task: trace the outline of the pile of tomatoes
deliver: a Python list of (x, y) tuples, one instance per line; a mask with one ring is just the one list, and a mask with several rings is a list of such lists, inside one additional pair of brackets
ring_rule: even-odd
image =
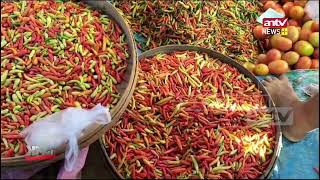
[(253, 30), (254, 37), (261, 41), (266, 53), (260, 54), (257, 57), (255, 64), (247, 62), (243, 64), (250, 71), (257, 75), (261, 75), (274, 74), (279, 75), (287, 72), (293, 69), (319, 69), (319, 21), (312, 20), (305, 11), (304, 7), (308, 1), (301, 0), (289, 1), (280, 1), (263, 1), (265, 11), (271, 8), (280, 13), (284, 14), (286, 18), (288, 18), (287, 35), (266, 35), (264, 32), (264, 27), (261, 25), (256, 26)]

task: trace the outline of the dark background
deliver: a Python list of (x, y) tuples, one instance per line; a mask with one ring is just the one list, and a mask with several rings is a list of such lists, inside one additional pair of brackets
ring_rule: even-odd
[[(107, 165), (107, 162), (98, 140), (92, 144), (90, 146), (87, 158), (86, 157), (86, 162), (81, 172), (81, 179), (115, 179), (115, 178), (112, 174)], [(31, 179), (56, 179), (60, 168), (61, 167), (63, 166), (63, 161), (59, 161), (42, 170), (30, 178)]]

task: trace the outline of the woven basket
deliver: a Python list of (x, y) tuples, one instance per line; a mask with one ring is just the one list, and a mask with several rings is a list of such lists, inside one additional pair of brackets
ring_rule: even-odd
[[(103, 14), (107, 15), (119, 25), (123, 32), (126, 36), (126, 42), (128, 45), (128, 52), (130, 56), (127, 69), (126, 70), (125, 79), (122, 83), (117, 86), (121, 96), (118, 102), (115, 107), (111, 110), (112, 120), (110, 123), (104, 126), (99, 125), (95, 124), (85, 130), (83, 134), (78, 141), (80, 148), (86, 147), (92, 143), (97, 140), (109, 129), (117, 122), (126, 108), (133, 93), (136, 83), (137, 77), (137, 58), (136, 45), (134, 41), (133, 35), (130, 29), (128, 24), (126, 22), (113, 6), (113, 5), (106, 1), (90, 1), (88, 0), (83, 2), (94, 9), (99, 10)], [(45, 167), (51, 163), (55, 162), (64, 158), (64, 154), (66, 147), (66, 145), (54, 150), (56, 156), (54, 159), (44, 160), (26, 161), (25, 158), (27, 156), (21, 156), (6, 158), (1, 158), (1, 168), (13, 168), (25, 169), (42, 166)]]
[[(275, 108), (274, 104), (268, 93), (264, 87), (258, 79), (254, 75), (241, 65), (235, 61), (230, 58), (215, 51), (208, 49), (194, 46), (182, 45), (170, 45), (166, 46), (163, 46), (153, 49), (147, 51), (138, 56), (138, 60), (145, 58), (154, 56), (160, 53), (169, 53), (177, 51), (195, 51), (208, 54), (211, 57), (218, 58), (222, 62), (230, 65), (238, 69), (239, 72), (243, 74), (247, 77), (250, 78), (262, 93), (266, 99), (267, 105), (268, 107)], [(281, 148), (282, 137), (281, 129), (279, 123), (275, 123), (276, 125), (276, 140), (274, 152), (270, 163), (268, 167), (264, 172), (258, 179), (264, 179), (269, 178), (271, 174), (274, 167), (275, 163), (279, 156)], [(100, 145), (105, 155), (107, 163), (106, 167), (109, 168), (106, 170), (112, 172), (113, 178), (120, 179), (118, 178), (125, 179), (122, 175), (117, 172), (116, 168), (110, 159), (102, 139), (99, 139)], [(273, 111), (273, 117), (275, 117), (274, 121), (279, 122), (278, 114), (277, 111)]]

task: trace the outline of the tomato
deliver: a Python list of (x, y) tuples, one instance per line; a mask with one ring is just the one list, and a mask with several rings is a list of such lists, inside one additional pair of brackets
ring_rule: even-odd
[(259, 25), (255, 27), (253, 31), (254, 37), (257, 39), (261, 40), (266, 38), (266, 36), (263, 32), (263, 28), (264, 30), (263, 26)]
[(295, 6), (299, 6), (304, 7), (308, 1), (306, 0), (294, 0), (294, 4)]
[(288, 31), (288, 34), (283, 37), (285, 37), (291, 40), (292, 42), (293, 43), (294, 43), (299, 40), (300, 32), (299, 34), (299, 29), (295, 26), (289, 26), (287, 27)]
[(312, 26), (314, 22), (313, 20), (308, 20), (310, 21), (305, 22), (302, 27), (302, 29), (306, 29), (310, 31), (312, 30)]
[(317, 59), (312, 59), (311, 62), (312, 60), (311, 64), (310, 69), (319, 69), (319, 60)]
[(263, 11), (269, 10), (267, 9), (272, 8), (276, 7), (276, 5), (277, 3), (273, 1), (267, 1), (264, 5), (263, 9), (265, 10)]
[(311, 59), (307, 56), (302, 56), (304, 57), (300, 57), (298, 61), (295, 65), (295, 69), (310, 69), (310, 68), (312, 64), (312, 63)]
[(310, 30), (306, 29), (301, 29), (299, 35), (299, 40), (303, 40), (308, 41), (309, 40), (309, 36), (310, 36), (312, 32)]
[(253, 71), (255, 67), (255, 65), (253, 63), (247, 62), (242, 65), (251, 72), (253, 72)]
[(309, 42), (315, 47), (319, 47), (319, 32), (314, 32), (310, 34), (309, 38)]
[(273, 49), (269, 50), (266, 54), (266, 56), (269, 64), (271, 61), (280, 60), (281, 58), (281, 52), (279, 50), (275, 49)]
[(274, 10), (284, 15), (286, 14), (282, 7), (280, 6), (281, 7), (276, 7)]
[(268, 60), (266, 54), (259, 54), (257, 58), (257, 62), (255, 63), (260, 64), (268, 64)]
[(312, 25), (311, 30), (314, 32), (319, 32), (319, 21), (317, 20), (318, 21), (314, 21)]
[(274, 74), (279, 75), (283, 74), (289, 71), (289, 66), (287, 62), (283, 60), (276, 60), (271, 62), (270, 62), (268, 66), (270, 73)]
[(302, 56), (310, 56), (312, 55), (314, 51), (314, 47), (308, 42), (303, 40), (296, 42), (294, 46), (294, 51), (298, 53)]
[(269, 69), (267, 65), (263, 64), (258, 64), (254, 69), (254, 74), (261, 76), (267, 75), (269, 73)]
[(288, 24), (291, 26), (299, 26), (299, 22), (297, 20), (291, 19), (288, 21)]
[(293, 44), (291, 40), (285, 37), (283, 37), (280, 35), (273, 35), (270, 39), (270, 41), (272, 48), (279, 49), (277, 50), (283, 51), (287, 51), (291, 49)]
[(288, 16), (289, 14), (289, 10), (294, 6), (293, 2), (287, 2), (283, 5), (283, 9), (286, 15)]
[(293, 65), (297, 63), (300, 57), (300, 56), (297, 52), (293, 51), (289, 51), (287, 52), (282, 55), (282, 59), (288, 63), (288, 65)]
[(304, 16), (305, 12), (304, 14), (304, 10), (303, 7), (299, 6), (294, 6), (290, 9), (289, 14), (289, 16), (294, 19), (297, 20), (301, 20)]

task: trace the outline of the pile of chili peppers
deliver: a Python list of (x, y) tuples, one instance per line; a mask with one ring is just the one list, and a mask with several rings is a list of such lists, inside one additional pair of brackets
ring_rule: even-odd
[(181, 178), (200, 178), (219, 179), (234, 178), (238, 179), (247, 178), (251, 179), (258, 178), (269, 165), (275, 144), (275, 128), (272, 115), (268, 113), (265, 100), (262, 94), (251, 80), (239, 72), (236, 68), (210, 57), (206, 54), (188, 51), (165, 54), (161, 54), (148, 58), (140, 60), (137, 86), (127, 109), (120, 121), (115, 127), (108, 131), (103, 139), (109, 156), (119, 173), (125, 178), (145, 178), (149, 179), (160, 178), (174, 179)]
[(146, 40), (141, 42), (140, 38), (135, 38), (138, 42), (139, 48), (143, 51), (164, 45), (173, 44), (187, 44), (210, 48), (232, 57), (240, 62), (254, 61), (258, 53), (259, 47), (258, 43), (253, 36), (252, 30), (257, 23), (256, 19), (261, 11), (262, 4), (257, 0), (226, 0), (221, 1), (215, 0), (208, 1), (198, 0), (173, 1), (169, 0), (156, 1), (148, 0), (135, 0), (131, 1), (123, 0), (114, 0), (114, 4), (127, 20), (137, 37), (141, 36)]
[(25, 154), (27, 150), (24, 142), (18, 133), (33, 122), (45, 116), (69, 107), (75, 107), (90, 108), (99, 103), (103, 105), (109, 104), (112, 109), (117, 102), (120, 95), (115, 85), (122, 82), (128, 62), (127, 44), (125, 42), (125, 36), (118, 25), (107, 17), (81, 3), (49, 1), (19, 1), (17, 2), (1, 2), (1, 157), (10, 157)]

